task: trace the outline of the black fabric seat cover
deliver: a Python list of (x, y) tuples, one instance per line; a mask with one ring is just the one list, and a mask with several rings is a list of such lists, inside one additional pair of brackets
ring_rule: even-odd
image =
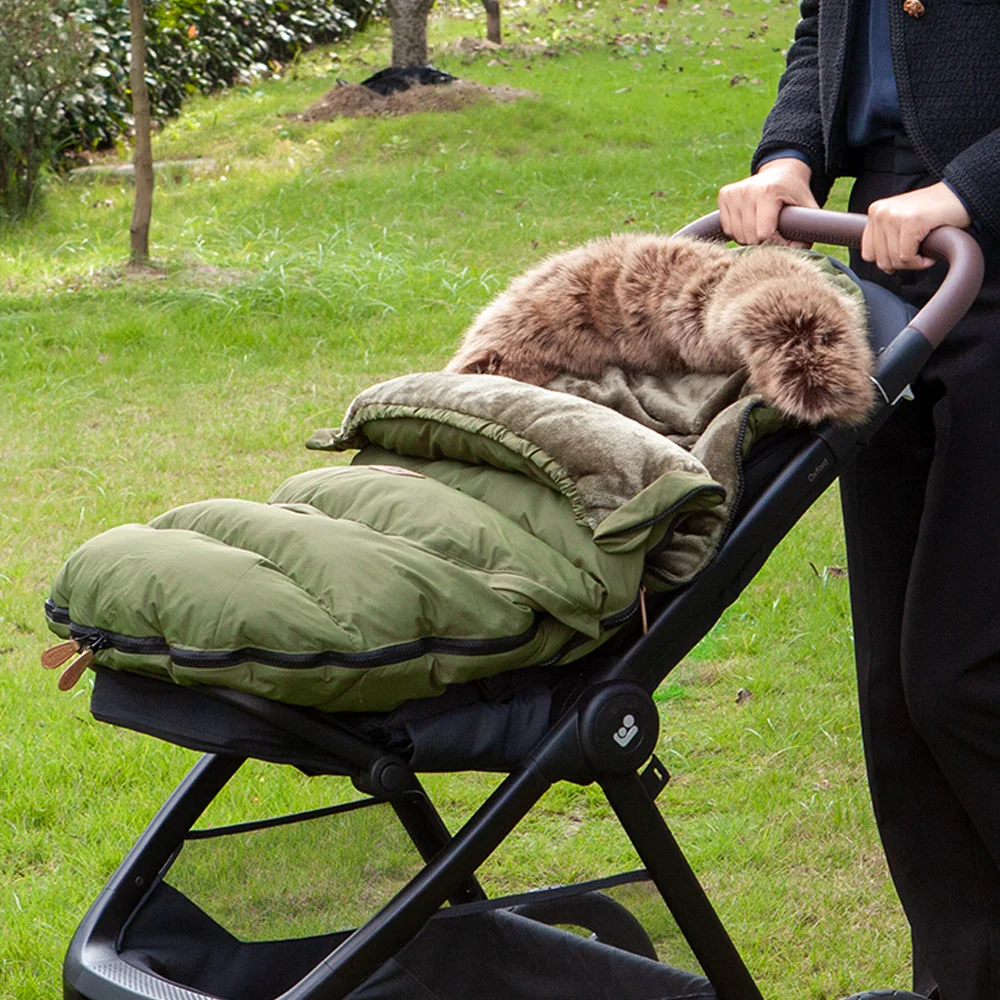
[[(466, 914), (446, 910), (350, 996), (348, 1000), (585, 1000), (714, 1000), (715, 992), (704, 977), (671, 967), (499, 909)], [(347, 937), (347, 932), (288, 941), (245, 943), (233, 937), (178, 891), (161, 882), (133, 919), (124, 936), (121, 958), (141, 970), (223, 1000), (270, 1000), (287, 990)]]

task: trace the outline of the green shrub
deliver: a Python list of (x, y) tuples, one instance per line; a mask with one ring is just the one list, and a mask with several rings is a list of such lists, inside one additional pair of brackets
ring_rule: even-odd
[(84, 31), (61, 10), (58, 0), (0, 0), (0, 221), (18, 218), (28, 210), (36, 199), (41, 171), (58, 147), (65, 100), (76, 84), (81, 62), (90, 52), (90, 40)]
[[(240, 77), (264, 73), (273, 63), (285, 63), (308, 46), (337, 40), (370, 17), (380, 0), (208, 0), (146, 0), (147, 49), (147, 79), (154, 116), (161, 120), (176, 114), (186, 96), (227, 86)], [(127, 0), (63, 0), (72, 8), (75, 19), (88, 25), (95, 43), (88, 72), (65, 105), (65, 136), (68, 144), (82, 149), (110, 146), (131, 125), (128, 80), (129, 24)]]

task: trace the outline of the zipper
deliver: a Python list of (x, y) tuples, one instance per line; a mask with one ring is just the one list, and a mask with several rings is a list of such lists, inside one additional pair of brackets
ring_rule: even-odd
[(341, 666), (351, 668), (372, 668), (390, 665), (433, 653), (473, 656), (484, 656), (510, 652), (530, 643), (541, 627), (537, 618), (528, 630), (517, 636), (486, 639), (457, 639), (437, 637), (422, 638), (378, 649), (354, 653), (335, 651), (312, 653), (285, 653), (251, 647), (229, 651), (195, 651), (172, 646), (162, 637), (133, 637), (103, 629), (78, 625), (70, 620), (68, 611), (46, 600), (45, 613), (52, 622), (70, 626), (71, 640), (94, 652), (107, 648), (128, 654), (168, 656), (178, 666), (196, 668), (225, 668), (249, 661), (285, 669), (307, 669), (325, 666)]
[[(133, 637), (94, 627), (81, 626), (71, 621), (67, 610), (46, 599), (45, 614), (51, 622), (70, 626), (71, 639), (43, 652), (43, 665), (52, 670), (78, 651), (82, 654), (60, 677), (60, 690), (68, 690), (74, 686), (100, 650), (109, 648), (129, 654), (168, 656), (178, 666), (197, 668), (223, 668), (251, 661), (280, 668), (306, 669), (329, 665), (353, 668), (372, 668), (389, 665), (431, 653), (450, 653), (473, 656), (511, 652), (533, 640), (540, 626), (537, 620), (530, 629), (518, 636), (480, 640), (436, 638), (422, 639), (361, 653), (330, 652), (295, 654), (248, 648), (235, 651), (191, 651), (172, 646), (160, 637)], [(601, 631), (608, 631), (624, 624), (642, 612), (645, 622), (644, 601), (645, 588), (641, 587), (639, 593), (628, 606), (599, 620)], [(586, 636), (576, 635), (555, 654), (537, 667), (556, 665), (576, 646), (587, 640)], [(55, 662), (58, 650), (63, 657)]]
[(706, 484), (695, 488), (676, 501), (669, 507), (644, 521), (608, 534), (602, 537), (612, 538), (624, 534), (632, 534), (654, 525), (673, 514), (693, 497), (707, 492), (726, 495), (724, 490), (719, 484)]
[[(625, 624), (642, 611), (645, 626), (645, 596), (646, 588), (642, 585), (636, 598), (626, 607), (600, 620), (598, 625), (602, 631), (607, 631)], [(572, 651), (589, 640), (588, 636), (581, 634), (576, 634), (569, 640), (549, 659), (533, 665), (533, 669), (549, 667), (557, 665)]]
[[(731, 534), (737, 518), (745, 491), (745, 480), (743, 450), (752, 412), (764, 406), (763, 402), (753, 402), (743, 413), (739, 427), (734, 452), (737, 475), (736, 487), (726, 524), (711, 557), (701, 569), (688, 581), (681, 586), (689, 586), (712, 564)], [(666, 583), (672, 582), (667, 575), (654, 566), (647, 562), (644, 570)]]
[(57, 685), (60, 691), (69, 691), (76, 685), (87, 669), (94, 663), (97, 653), (109, 644), (104, 635), (99, 634), (99, 630), (79, 630), (79, 634), (68, 640), (47, 649), (41, 655), (42, 666), (46, 669), (56, 669), (77, 653), (80, 654), (60, 675)]
[(74, 638), (46, 649), (41, 655), (41, 665), (46, 669), (56, 669), (81, 649), (80, 645)]
[(608, 616), (600, 620), (599, 625), (602, 630), (607, 630), (618, 626), (628, 621), (636, 615), (640, 610), (645, 589), (644, 587), (640, 587), (639, 593), (633, 601), (623, 609)]
[(722, 548), (730, 535), (740, 508), (745, 490), (744, 458), (743, 451), (751, 415), (756, 409), (761, 408), (764, 404), (760, 402), (753, 402), (745, 411), (741, 419), (735, 449), (735, 454), (737, 473), (737, 484), (726, 525), (717, 547), (716, 551)]

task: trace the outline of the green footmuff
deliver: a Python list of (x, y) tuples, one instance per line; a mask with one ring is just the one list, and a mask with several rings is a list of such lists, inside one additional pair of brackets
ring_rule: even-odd
[[(400, 378), (365, 391), (352, 405), (341, 429), (314, 434), (310, 448), (359, 451), (352, 465), (311, 470), (286, 481), (266, 504), (221, 498), (177, 507), (146, 524), (117, 527), (80, 546), (58, 573), (45, 608), (51, 630), (90, 649), (98, 665), (194, 684), (218, 685), (329, 711), (386, 711), (409, 699), (437, 695), (447, 686), (519, 667), (567, 662), (593, 649), (638, 612), (640, 587), (673, 587), (693, 577), (711, 557), (727, 527), (726, 492), (702, 461), (667, 437), (593, 401), (497, 377), (438, 373)], [(726, 453), (748, 448), (747, 431), (768, 432), (767, 409), (746, 397), (729, 407)]]

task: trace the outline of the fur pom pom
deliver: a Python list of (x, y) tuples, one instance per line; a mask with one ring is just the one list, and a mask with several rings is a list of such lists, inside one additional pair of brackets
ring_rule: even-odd
[(850, 424), (862, 423), (876, 401), (871, 376), (874, 361), (867, 337), (864, 309), (856, 299), (835, 287), (810, 259), (781, 248), (765, 247), (741, 253), (719, 286), (705, 315), (705, 336), (708, 341), (730, 340), (741, 355), (751, 386), (782, 413), (801, 422), (813, 424), (828, 420)]
[(613, 366), (630, 373), (660, 375), (673, 372), (731, 373), (745, 368), (753, 388), (788, 417), (812, 424), (828, 419), (854, 424), (863, 422), (873, 404), (872, 365), (863, 307), (835, 287), (812, 260), (786, 248), (762, 247), (735, 253), (717, 244), (683, 238), (633, 234), (598, 240), (548, 259), (519, 278), (479, 314), (447, 369), (458, 372), (496, 374), (543, 386), (561, 374), (594, 379)]
[(813, 424), (828, 420), (850, 424), (862, 424), (874, 404), (874, 386), (871, 380), (872, 360), (866, 341), (857, 334), (863, 318), (847, 299), (832, 290), (820, 289), (798, 277), (785, 281), (769, 280), (744, 296), (740, 304), (745, 306), (733, 323), (732, 331), (741, 338), (750, 384), (779, 411), (802, 422)]

